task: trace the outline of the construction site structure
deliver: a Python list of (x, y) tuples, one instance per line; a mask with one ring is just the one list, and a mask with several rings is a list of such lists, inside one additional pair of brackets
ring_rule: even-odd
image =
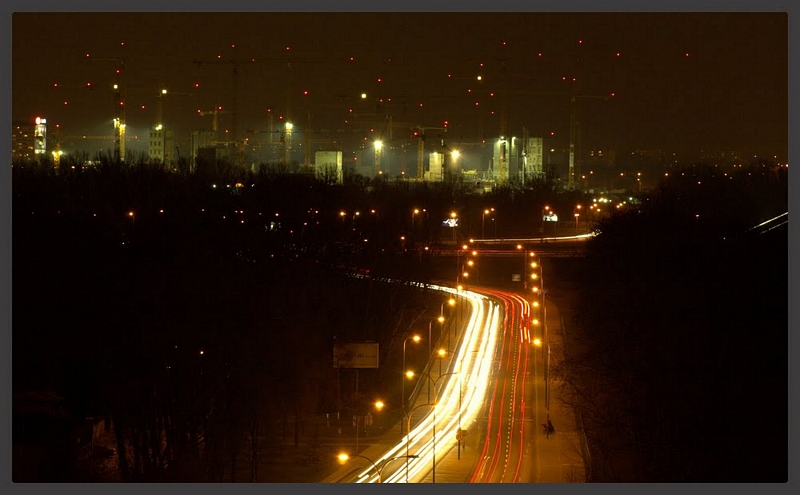
[(126, 89), (124, 84), (126, 74), (125, 59), (120, 57), (106, 58), (97, 58), (91, 57), (87, 54), (86, 59), (93, 61), (114, 62), (117, 66), (115, 70), (115, 81), (111, 86), (114, 96), (115, 116), (113, 121), (114, 125), (114, 151), (115, 159), (121, 162), (125, 162), (126, 125), (125, 99)]

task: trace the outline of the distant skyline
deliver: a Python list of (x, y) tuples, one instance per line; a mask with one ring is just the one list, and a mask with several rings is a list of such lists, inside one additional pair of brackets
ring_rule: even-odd
[(251, 131), (263, 134), (269, 130), (269, 109), (273, 109), (273, 130), (284, 116), (302, 129), (366, 129), (387, 139), (389, 116), (398, 130), (403, 122), (432, 126), (447, 124), (450, 140), (493, 139), (501, 134), (542, 136), (558, 147), (568, 142), (570, 118), (569, 94), (575, 77), (577, 94), (593, 96), (579, 99), (581, 143), (584, 149), (613, 149), (618, 155), (640, 149), (660, 149), (686, 159), (698, 158), (702, 150), (728, 149), (762, 157), (788, 159), (788, 14), (784, 13), (537, 13), (404, 13), (19, 13), (12, 13), (12, 121), (28, 121), (39, 115), (60, 126), (63, 135), (113, 134), (114, 100), (110, 87), (120, 60), (124, 60), (128, 134), (145, 139), (156, 118), (156, 96), (162, 87), (169, 91), (163, 102), (163, 122), (175, 130), (177, 142), (187, 142), (192, 129), (212, 129), (211, 117), (196, 114), (222, 105), (218, 126), (241, 139)]

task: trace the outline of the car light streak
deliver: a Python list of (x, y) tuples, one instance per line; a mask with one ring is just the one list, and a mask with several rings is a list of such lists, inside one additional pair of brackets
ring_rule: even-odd
[(483, 449), (469, 482), (517, 482), (523, 467), (525, 410), (524, 394), (529, 360), (529, 346), (524, 344), (530, 341), (530, 330), (525, 326), (530, 310), (530, 303), (520, 295), (492, 290), (489, 294), (503, 303), (505, 317), (503, 333), (495, 359), (496, 375), (491, 387), (487, 420), (489, 427), (486, 433)]
[[(453, 363), (457, 363), (452, 375), (441, 378), (444, 382), (434, 394), (436, 405), (431, 407), (423, 419), (417, 424), (395, 445), (374, 461), (378, 466), (388, 459), (405, 454), (406, 450), (420, 457), (405, 462), (390, 474), (383, 473), (383, 483), (401, 483), (406, 481), (406, 464), (408, 468), (408, 479), (415, 482), (425, 477), (430, 471), (433, 462), (434, 434), (434, 416), (435, 425), (436, 455), (441, 456), (453, 447), (458, 429), (473, 423), (483, 409), (486, 392), (493, 372), (492, 363), (500, 329), (501, 308), (498, 304), (484, 295), (469, 291), (461, 291), (448, 287), (427, 285), (428, 289), (435, 289), (461, 297), (469, 303), (468, 318), (464, 328), (463, 336), (454, 353)], [(372, 468), (368, 468), (357, 474), (357, 483), (378, 483), (378, 477)]]

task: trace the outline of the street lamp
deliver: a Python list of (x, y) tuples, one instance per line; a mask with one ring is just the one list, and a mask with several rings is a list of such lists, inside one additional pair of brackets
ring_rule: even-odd
[(545, 230), (545, 219), (550, 213), (550, 207), (546, 205), (542, 208), (541, 214), (542, 218), (541, 219), (541, 227), (540, 232), (542, 236), (544, 236)]
[[(428, 359), (430, 359), (432, 352), (432, 320), (430, 320), (428, 326), (428, 346), (429, 350), (428, 355)], [(441, 315), (436, 319), (442, 324), (446, 319)], [(429, 384), (427, 393), (428, 397), (428, 402), (430, 402), (430, 384)], [(440, 332), (441, 335), (441, 329)]]
[(482, 231), (481, 238), (485, 240), (485, 217), (493, 211), (494, 211), (494, 207), (490, 209), (484, 209), (483, 213), (482, 214)]
[[(455, 299), (451, 297), (446, 301), (441, 304), (440, 309), (440, 318), (443, 318), (443, 307), (445, 303), (446, 303), (452, 307), (456, 304), (456, 303)], [(452, 323), (449, 327), (448, 332), (448, 348), (450, 348), (450, 336), (452, 332), (453, 325)], [(452, 308), (451, 310), (451, 315), (452, 313)], [(444, 321), (442, 320), (440, 319), (440, 321)]]
[(533, 338), (533, 344), (538, 347), (542, 347), (543, 358), (545, 361), (544, 373), (545, 377), (545, 407), (548, 414), (548, 420), (549, 418), (549, 377), (550, 355), (550, 347), (549, 343), (545, 344), (542, 340), (538, 338)]
[(453, 240), (454, 248), (456, 248), (456, 229), (458, 221), (458, 217), (456, 212), (451, 212), (450, 214), (451, 220), (450, 224), (452, 229), (453, 229)]
[[(368, 413), (368, 415), (354, 415), (353, 419), (354, 426), (356, 430), (355, 447), (356, 451), (360, 450), (359, 449), (359, 420), (363, 420), (363, 424), (366, 431), (366, 427), (372, 425), (372, 415)], [(381, 411), (385, 404), (379, 400), (374, 403), (374, 406), (377, 411)]]
[[(437, 402), (435, 400), (434, 404), (428, 404), (433, 406), (433, 411), (432, 434), (433, 439), (432, 462), (432, 483), (435, 483), (436, 455), (436, 408)], [(434, 380), (428, 373), (420, 372), (419, 374), (426, 377), (431, 382), (433, 382), (433, 387), (435, 392), (437, 382), (444, 377), (459, 374), (456, 372), (452, 372), (440, 375)], [(405, 375), (412, 379), (415, 374), (413, 371), (409, 371)], [(409, 432), (410, 430), (410, 418), (409, 420)]]
[(340, 453), (337, 457), (340, 463), (343, 464), (347, 462), (351, 457), (358, 457), (366, 460), (371, 463), (376, 472), (378, 476), (378, 482), (382, 484), (382, 471), (391, 461), (404, 458), (418, 458), (418, 455), (405, 455), (397, 456), (384, 460), (382, 466), (378, 467), (376, 463), (369, 458), (363, 455), (355, 454)]
[[(406, 416), (407, 423), (406, 446), (406, 459), (410, 458), (408, 453), (409, 451), (410, 438), (411, 426), (411, 418), (414, 411), (422, 407), (433, 405), (429, 401), (428, 403), (420, 404), (411, 409), (408, 413), (403, 412)], [(406, 461), (406, 473), (405, 471), (406, 479), (406, 483), (408, 483), (408, 474), (409, 472), (408, 461)]]
[[(415, 334), (408, 337), (403, 341), (403, 350), (402, 371), (405, 375), (406, 359), (406, 344), (408, 340), (413, 340), (416, 344), (421, 340), (420, 336)], [(405, 379), (401, 379), (401, 407), (404, 411), (406, 407), (406, 400), (404, 388), (405, 388)], [(402, 424), (401, 422), (401, 436), (402, 434)]]
[(439, 348), (437, 352), (437, 357), (439, 361), (439, 370), (438, 375), (440, 376), (442, 375), (441, 371), (442, 361), (447, 355), (449, 347), (448, 348), (448, 349), (443, 348)]

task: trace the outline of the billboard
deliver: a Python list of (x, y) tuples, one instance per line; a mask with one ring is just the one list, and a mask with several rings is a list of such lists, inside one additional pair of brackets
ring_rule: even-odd
[(543, 216), (543, 221), (552, 222), (557, 222), (558, 220), (558, 216), (553, 212), (549, 212), (544, 215)]
[(379, 368), (379, 344), (376, 342), (357, 342), (359, 343), (338, 344), (334, 344), (334, 351), (333, 360), (334, 368)]

